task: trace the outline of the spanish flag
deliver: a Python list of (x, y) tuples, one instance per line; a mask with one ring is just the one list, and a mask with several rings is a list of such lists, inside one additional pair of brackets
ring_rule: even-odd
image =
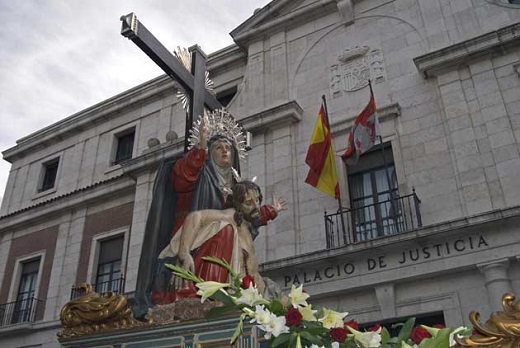
[(305, 182), (314, 187), (336, 198), (340, 198), (340, 194), (335, 161), (335, 155), (332, 144), (332, 138), (330, 132), (330, 128), (324, 105), (322, 103), (319, 113), (305, 161), (310, 168)]

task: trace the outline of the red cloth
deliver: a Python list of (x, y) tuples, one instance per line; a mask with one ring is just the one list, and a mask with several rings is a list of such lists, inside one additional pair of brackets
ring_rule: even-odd
[(190, 211), (191, 200), (198, 176), (203, 167), (207, 157), (207, 152), (203, 149), (194, 146), (186, 155), (186, 156), (176, 161), (172, 170), (172, 184), (174, 189), (177, 193), (177, 197), (174, 226), (171, 235), (172, 237), (182, 225), (186, 216)]
[[(227, 225), (214, 236), (205, 242), (198, 248), (193, 256), (195, 267), (195, 274), (205, 280), (215, 281), (224, 283), (228, 281), (228, 272), (222, 267), (216, 264), (202, 260), (203, 256), (211, 256), (225, 260), (230, 264), (233, 251), (234, 232), (231, 225)], [(165, 304), (173, 302), (183, 298), (196, 298), (197, 289), (192, 282), (187, 287), (170, 293), (153, 293), (153, 304)], [(265, 205), (260, 207), (261, 224), (264, 225), (269, 221), (277, 217), (277, 212), (272, 205)]]

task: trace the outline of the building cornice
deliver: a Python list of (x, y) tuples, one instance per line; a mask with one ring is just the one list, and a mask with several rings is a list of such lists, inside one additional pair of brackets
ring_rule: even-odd
[(239, 121), (246, 130), (254, 134), (262, 132), (270, 128), (277, 127), (284, 124), (300, 122), (302, 118), (303, 110), (296, 101), (285, 101), (263, 110), (255, 113), (249, 116), (239, 120)]
[(238, 65), (245, 65), (247, 61), (247, 55), (245, 51), (237, 45), (234, 44), (213, 53), (208, 57), (207, 64), (207, 69), (211, 75), (217, 74), (220, 70), (227, 70), (232, 68)]
[(64, 211), (91, 204), (96, 201), (105, 201), (119, 195), (135, 191), (135, 181), (128, 177), (120, 175), (109, 179), (97, 182), (91, 185), (52, 198), (7, 214), (0, 217), (0, 234), (8, 230), (17, 229), (27, 225), (35, 225), (40, 221), (44, 221), (54, 216), (59, 216)]
[(65, 138), (86, 130), (87, 129), (94, 126), (116, 114), (120, 114), (124, 109), (129, 108), (160, 97), (164, 94), (173, 94), (176, 88), (176, 84), (168, 76), (164, 75), (156, 78), (90, 107), (18, 140), (17, 145), (2, 152), (4, 159), (11, 163), (36, 147), (46, 146), (61, 141)]
[(251, 17), (231, 32), (230, 34), (236, 43), (243, 48), (247, 48), (248, 44), (258, 40), (265, 36), (288, 29), (296, 27), (306, 22), (338, 11), (337, 2), (333, 0), (320, 0), (285, 14), (280, 14), (284, 8), (292, 6), (296, 3), (294, 0), (281, 0), (279, 1), (273, 1), (258, 11)]
[(413, 59), (418, 70), (427, 78), (451, 69), (455, 69), (459, 65), (467, 63), (468, 60), (484, 55), (496, 52), (515, 42), (520, 41), (520, 22), (519, 22), (462, 42), (450, 46), (418, 57)]
[(304, 268), (307, 266), (327, 262), (347, 254), (353, 257), (364, 253), (373, 254), (374, 249), (380, 251), (385, 247), (389, 247), (431, 236), (459, 231), (496, 222), (504, 224), (507, 219), (520, 218), (520, 206), (496, 210), (472, 216), (426, 226), (407, 232), (367, 241), (327, 250), (322, 250), (306, 254), (302, 254), (287, 258), (266, 262), (261, 265), (261, 272), (277, 272), (282, 269)]

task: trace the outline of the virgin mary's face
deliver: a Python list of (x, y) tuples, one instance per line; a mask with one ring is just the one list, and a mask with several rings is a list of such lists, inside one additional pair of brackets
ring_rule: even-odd
[(216, 164), (221, 167), (228, 167), (232, 165), (233, 159), (233, 149), (232, 144), (225, 140), (219, 140), (211, 146), (212, 156), (213, 159)]

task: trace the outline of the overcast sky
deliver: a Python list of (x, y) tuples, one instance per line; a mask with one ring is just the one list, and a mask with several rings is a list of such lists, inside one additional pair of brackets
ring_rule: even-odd
[[(268, 4), (268, 0), (75, 0), (26, 0), (20, 1), (0, 0), (0, 120), (0, 152), (16, 145), (16, 140), (99, 102), (162, 74), (161, 70), (132, 42), (120, 35), (120, 16), (134, 11), (139, 19), (169, 50), (199, 44), (206, 53), (210, 53), (234, 43), (228, 33), (253, 14), (254, 10)], [(0, 160), (0, 197), (3, 196), (10, 166), (5, 160)]]

